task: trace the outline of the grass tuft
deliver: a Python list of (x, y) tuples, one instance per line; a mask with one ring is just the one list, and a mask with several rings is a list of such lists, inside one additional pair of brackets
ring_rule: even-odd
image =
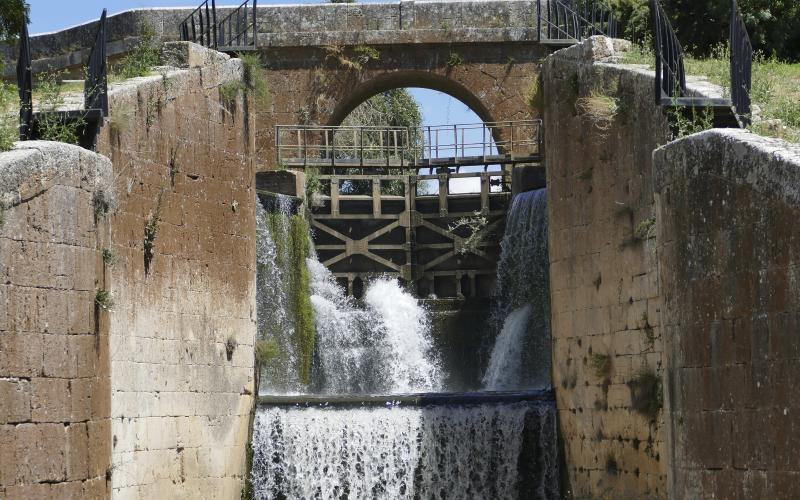
[(589, 96), (578, 98), (575, 105), (577, 111), (592, 123), (599, 132), (605, 133), (609, 131), (619, 110), (619, 105), (618, 100), (597, 91), (592, 91)]

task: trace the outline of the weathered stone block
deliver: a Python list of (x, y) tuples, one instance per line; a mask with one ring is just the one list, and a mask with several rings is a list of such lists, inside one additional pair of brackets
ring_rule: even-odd
[(3, 403), (0, 407), (0, 424), (25, 422), (31, 419), (31, 384), (28, 380), (2, 379), (0, 382), (0, 399)]
[(66, 433), (62, 424), (37, 424), (27, 423), (18, 425), (16, 429), (15, 461), (17, 467), (16, 480), (18, 484), (27, 483), (64, 481), (66, 476), (65, 463)]
[(68, 380), (64, 379), (42, 378), (34, 378), (31, 382), (31, 389), (32, 393), (31, 402), (31, 416), (33, 421), (38, 422), (64, 422), (69, 420), (71, 411), (72, 410), (68, 385)]

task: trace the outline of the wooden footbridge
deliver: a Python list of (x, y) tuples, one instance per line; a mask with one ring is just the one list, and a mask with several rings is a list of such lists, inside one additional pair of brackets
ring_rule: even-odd
[(441, 126), (412, 129), (393, 127), (348, 127), (278, 126), (276, 132), (277, 163), (289, 169), (303, 169), (314, 192), (309, 197), (315, 246), (320, 259), (352, 294), (360, 296), (365, 279), (378, 275), (394, 275), (412, 286), (420, 296), (455, 297), (488, 296), (493, 288), (506, 212), (510, 203), (512, 169), (517, 165), (540, 165), (542, 161), (542, 129), (540, 120)]

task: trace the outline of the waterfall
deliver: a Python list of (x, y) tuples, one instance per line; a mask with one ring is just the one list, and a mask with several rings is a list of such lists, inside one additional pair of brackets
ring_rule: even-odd
[(259, 337), (274, 343), (277, 354), (263, 365), (261, 392), (275, 394), (293, 394), (313, 392), (323, 394), (389, 394), (436, 391), (442, 389), (443, 378), (438, 355), (431, 340), (431, 325), (428, 313), (413, 296), (404, 290), (396, 279), (376, 278), (368, 283), (362, 304), (348, 297), (329, 270), (313, 256), (304, 262), (308, 270), (310, 298), (316, 332), (315, 356), (309, 384), (305, 384), (298, 378), (300, 357), (296, 333), (296, 319), (289, 312), (296, 291), (292, 286), (287, 266), (296, 265), (289, 256), (290, 250), (285, 242), (290, 241), (290, 204), (287, 197), (278, 196), (269, 213), (259, 203), (257, 210), (257, 288)]
[(310, 258), (308, 264), (311, 277), (311, 300), (314, 308), (317, 333), (317, 359), (315, 376), (316, 392), (327, 394), (361, 394), (374, 393), (389, 394), (436, 391), (441, 388), (442, 376), (437, 354), (431, 342), (430, 325), (427, 311), (393, 279), (380, 278), (370, 281), (365, 292), (363, 306), (357, 305), (336, 282), (330, 271), (317, 261)]
[(547, 227), (546, 188), (533, 191), (520, 193), (514, 199), (508, 215), (506, 229), (501, 245), (501, 252), (497, 275), (497, 286), (492, 320), (495, 329), (500, 332), (491, 353), (489, 365), (483, 379), (485, 388), (489, 390), (502, 390), (546, 387), (550, 385), (549, 283), (549, 261), (547, 249)]
[(340, 409), (328, 407), (260, 409), (255, 421), (252, 481), (255, 498), (319, 498), (324, 499), (355, 498), (481, 498), (504, 499), (527, 498), (557, 498), (558, 492), (555, 463), (555, 411), (551, 404), (525, 402), (509, 404), (418, 407), (400, 407)]

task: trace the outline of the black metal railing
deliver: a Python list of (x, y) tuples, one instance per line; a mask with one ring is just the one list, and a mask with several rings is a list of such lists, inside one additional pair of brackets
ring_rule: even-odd
[(32, 79), (30, 41), (27, 24), (23, 23), (20, 35), (19, 47), (20, 51), (17, 66), (17, 81), (20, 103), (20, 123), (19, 132), (20, 140), (24, 141), (31, 139), (33, 120)]
[(653, 32), (653, 39), (655, 58), (655, 88), (656, 102), (660, 105), (671, 105), (676, 99), (686, 95), (686, 79), (682, 48), (668, 19), (658, 0), (650, 0), (650, 7)]
[(190, 41), (208, 47), (217, 48), (217, 26), (215, 0), (206, 0), (181, 22), (180, 27), (181, 41)]
[(66, 123), (73, 123), (79, 134), (79, 144), (84, 148), (93, 149), (103, 118), (108, 116), (107, 65), (107, 13), (104, 9), (100, 19), (95, 41), (90, 53), (84, 87), (84, 110), (66, 110), (47, 109), (34, 113), (33, 102), (33, 94), (32, 63), (29, 34), (27, 24), (23, 24), (20, 34), (17, 73), (20, 103), (20, 141), (31, 140), (39, 137), (39, 124), (43, 114), (49, 116), (56, 115), (59, 122)]
[(731, 98), (734, 109), (741, 122), (746, 126), (751, 123), (752, 60), (753, 50), (741, 13), (736, 0), (731, 0), (730, 40), (730, 62), (731, 84)]
[(86, 110), (93, 109), (98, 109), (102, 111), (103, 116), (108, 116), (107, 75), (107, 37), (106, 22), (107, 12), (104, 8), (100, 19), (99, 26), (89, 58), (84, 88), (85, 106)]
[(252, 7), (250, 4), (250, 0), (246, 0), (230, 14), (220, 21), (217, 30), (218, 38), (218, 46), (220, 50), (239, 50), (245, 48), (255, 48), (257, 45), (257, 25), (256, 20), (257, 0), (252, 0)]
[(713, 123), (715, 127), (747, 127), (751, 122), (751, 113), (752, 61), (753, 50), (736, 0), (731, 0), (730, 41), (730, 59), (731, 99), (688, 96), (683, 50), (668, 19), (658, 0), (650, 0), (655, 58), (655, 97), (657, 105), (686, 108), (690, 110), (700, 108), (712, 109), (714, 114)]
[(616, 37), (618, 30), (618, 22), (612, 10), (602, 3), (593, 1), (546, 0), (546, 8), (544, 13), (541, 0), (537, 0), (537, 9), (539, 38), (541, 42), (543, 34), (546, 40), (560, 40), (572, 42), (576, 42), (595, 35), (601, 35)]

